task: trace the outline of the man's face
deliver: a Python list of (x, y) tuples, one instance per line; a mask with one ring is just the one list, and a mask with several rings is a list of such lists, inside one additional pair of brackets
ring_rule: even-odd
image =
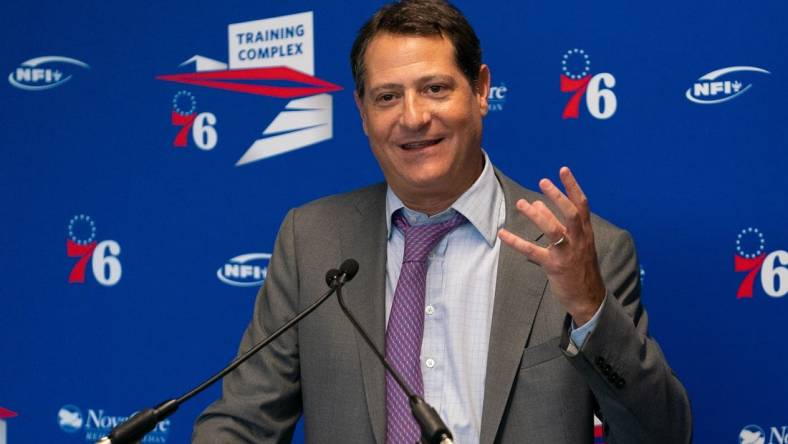
[(364, 98), (355, 97), (372, 150), (390, 186), (407, 203), (451, 197), (455, 199), (473, 183), (480, 173), (483, 165), (481, 149), (482, 118), (488, 111), (489, 72), (486, 66), (482, 66), (477, 84), (472, 86), (455, 63), (454, 50), (451, 41), (440, 36), (426, 37), (381, 33), (374, 37), (367, 47), (364, 60), (366, 77)]

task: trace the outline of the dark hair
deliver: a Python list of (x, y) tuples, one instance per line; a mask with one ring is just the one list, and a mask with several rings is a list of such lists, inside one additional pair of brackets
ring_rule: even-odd
[(374, 14), (360, 29), (352, 47), (350, 59), (357, 94), (363, 98), (365, 74), (364, 57), (369, 43), (380, 31), (403, 35), (434, 36), (443, 36), (450, 40), (454, 48), (456, 64), (473, 87), (476, 83), (481, 65), (482, 55), (479, 39), (465, 17), (456, 7), (444, 0), (404, 0), (385, 5)]

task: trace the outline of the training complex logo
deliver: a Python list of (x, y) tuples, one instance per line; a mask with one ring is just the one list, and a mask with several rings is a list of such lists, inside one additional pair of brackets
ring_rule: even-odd
[(747, 425), (739, 432), (739, 444), (788, 444), (788, 426), (774, 426), (770, 427), (769, 440), (766, 440), (767, 436), (766, 432), (759, 425)]
[(0, 407), (0, 444), (7, 444), (7, 429), (6, 420), (17, 416), (17, 413), (2, 407)]
[(751, 72), (765, 74), (770, 74), (770, 72), (761, 68), (750, 66), (734, 66), (715, 70), (700, 77), (695, 82), (692, 87), (688, 88), (685, 93), (686, 98), (692, 102), (699, 104), (717, 104), (729, 101), (742, 95), (752, 87), (752, 83), (746, 84), (742, 83), (738, 78), (731, 78), (733, 74), (738, 74)]
[[(85, 435), (85, 440), (89, 442), (95, 442), (108, 435), (112, 429), (125, 421), (135, 413), (127, 416), (118, 416), (108, 415), (104, 409), (99, 409), (87, 408), (87, 416), (83, 416), (82, 410), (78, 407), (74, 405), (69, 404), (64, 406), (58, 411), (57, 418), (58, 424), (63, 432), (70, 434), (74, 434), (84, 429)], [(171, 425), (170, 419), (165, 419), (156, 424), (155, 428), (140, 441), (142, 443), (166, 443)]]
[(121, 251), (119, 243), (113, 240), (96, 241), (96, 225), (92, 218), (84, 214), (72, 216), (68, 223), (68, 237), (66, 241), (66, 248), (68, 257), (80, 257), (69, 273), (68, 282), (72, 284), (81, 284), (85, 282), (86, 266), (90, 259), (92, 273), (96, 281), (103, 286), (114, 286), (120, 281), (122, 274), (122, 266), (118, 257)]
[(23, 62), (13, 71), (9, 74), (8, 79), (9, 83), (16, 88), (28, 91), (38, 91), (50, 89), (57, 87), (69, 81), (73, 75), (68, 72), (74, 66), (89, 69), (89, 65), (79, 60), (73, 58), (61, 56), (43, 56), (30, 59)]
[[(236, 167), (328, 140), (333, 137), (333, 108), (331, 92), (340, 91), (342, 87), (314, 77), (314, 46), (313, 11), (228, 25), (229, 64), (196, 54), (179, 66), (194, 66), (194, 72), (162, 75), (155, 77), (161, 80), (228, 91), (290, 100), (284, 108), (262, 132), (263, 137), (254, 141), (237, 162)], [(212, 111), (197, 112), (197, 98), (189, 91), (183, 90), (176, 92), (172, 100), (171, 124), (181, 127), (173, 142), (173, 147), (188, 147), (190, 137), (198, 148), (206, 151), (214, 149), (220, 140), (216, 125), (219, 119)]]
[(781, 298), (788, 293), (788, 251), (782, 250), (777, 250), (767, 254), (765, 248), (766, 241), (764, 235), (758, 228), (748, 227), (739, 233), (736, 240), (736, 252), (734, 258), (734, 266), (735, 272), (748, 272), (737, 290), (737, 299), (752, 298), (756, 275), (760, 272), (760, 282), (764, 293), (773, 298)]
[(612, 89), (616, 84), (616, 79), (612, 74), (605, 72), (591, 75), (591, 61), (587, 53), (582, 49), (575, 48), (567, 51), (562, 58), (562, 72), (560, 76), (560, 90), (564, 93), (573, 93), (563, 110), (562, 119), (579, 119), (580, 101), (584, 95), (586, 106), (592, 117), (602, 120), (612, 117), (617, 109), (617, 98)]
[(226, 284), (239, 287), (259, 287), (263, 282), (267, 275), (268, 265), (271, 255), (267, 253), (250, 253), (233, 257), (217, 270), (217, 275), (218, 279)]

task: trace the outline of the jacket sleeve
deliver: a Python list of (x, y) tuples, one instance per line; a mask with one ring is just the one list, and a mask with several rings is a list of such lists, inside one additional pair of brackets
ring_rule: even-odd
[[(301, 413), (301, 397), (297, 329), (296, 325), (224, 378), (222, 397), (208, 406), (197, 419), (194, 427), (192, 441), (197, 444), (220, 443), (281, 443), (290, 442), (297, 421)], [(279, 231), (265, 281), (257, 297), (253, 318), (243, 335), (238, 354), (248, 350), (255, 344), (295, 316), (299, 300), (298, 268), (295, 256), (294, 210), (290, 210)]]
[[(595, 232), (600, 266), (607, 293), (597, 324), (577, 353), (565, 351), (572, 365), (584, 376), (597, 402), (599, 415), (605, 426), (606, 444), (645, 443), (691, 443), (692, 427), (691, 411), (686, 391), (669, 366), (658, 344), (648, 333), (648, 317), (640, 300), (640, 271), (632, 239), (626, 231), (616, 230)], [(561, 349), (571, 348), (568, 335), (571, 319), (567, 316)]]

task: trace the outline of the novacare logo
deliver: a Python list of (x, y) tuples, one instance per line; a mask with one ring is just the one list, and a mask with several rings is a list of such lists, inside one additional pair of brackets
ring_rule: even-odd
[(58, 412), (58, 423), (62, 430), (68, 433), (73, 433), (81, 429), (83, 424), (83, 418), (81, 410), (77, 407), (73, 405), (64, 405)]
[[(102, 409), (87, 409), (87, 416), (83, 418), (81, 409), (73, 405), (65, 405), (58, 411), (58, 422), (62, 430), (67, 433), (75, 433), (81, 430), (85, 430), (85, 440), (92, 443), (97, 441), (109, 434), (111, 430), (128, 419), (133, 414), (126, 416), (109, 415)], [(170, 419), (165, 419), (157, 424), (155, 428), (142, 439), (141, 443), (166, 443), (171, 423)]]
[(741, 430), (739, 436), (739, 444), (788, 444), (788, 426), (773, 426), (769, 428), (768, 441), (767, 440), (767, 433), (764, 429), (757, 425), (748, 425)]

